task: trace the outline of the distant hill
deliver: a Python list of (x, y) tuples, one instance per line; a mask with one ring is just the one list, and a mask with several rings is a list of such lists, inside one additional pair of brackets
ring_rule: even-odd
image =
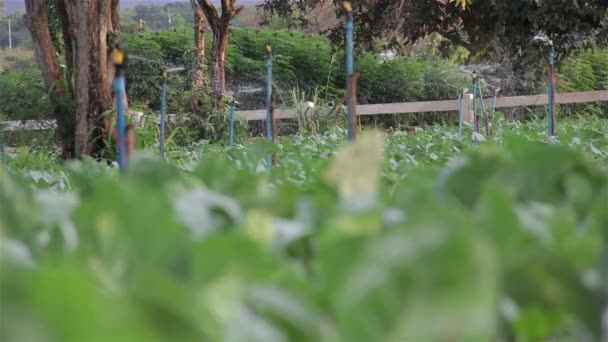
[[(182, 2), (190, 2), (187, 0), (121, 0), (121, 9), (126, 9), (140, 5), (162, 6), (169, 3)], [(10, 14), (16, 12), (16, 11), (25, 12), (24, 1), (22, 0), (4, 0), (5, 6), (3, 14)], [(259, 2), (258, 0), (237, 0), (238, 3), (248, 6), (253, 5)], [(219, 0), (212, 0), (216, 3), (219, 3)]]

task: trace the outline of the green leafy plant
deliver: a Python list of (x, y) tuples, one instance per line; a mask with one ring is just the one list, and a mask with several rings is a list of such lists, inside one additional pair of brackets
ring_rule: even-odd
[[(547, 140), (544, 120), (522, 124), (496, 119), (494, 135), (475, 145), (469, 126), (462, 137), (446, 126), (433, 126), (406, 133), (360, 132), (357, 142), (346, 144), (344, 130), (336, 127), (321, 134), (294, 135), (274, 146), (262, 139), (228, 149), (220, 144), (199, 143), (184, 147), (170, 144), (167, 163), (145, 152), (134, 156), (123, 174), (114, 167), (88, 159), (60, 165), (24, 149), (12, 157), (8, 168), (0, 167), (0, 226), (2, 270), (11, 277), (0, 277), (2, 312), (0, 335), (3, 340), (160, 339), (230, 339), (322, 341), (441, 339), (476, 340), (598, 339), (601, 335), (600, 318), (607, 305), (603, 277), (608, 193), (608, 139), (605, 119), (562, 119), (557, 127), (558, 139)], [(276, 152), (278, 165), (266, 171), (265, 158)], [(24, 158), (25, 165), (17, 167), (14, 158)]]

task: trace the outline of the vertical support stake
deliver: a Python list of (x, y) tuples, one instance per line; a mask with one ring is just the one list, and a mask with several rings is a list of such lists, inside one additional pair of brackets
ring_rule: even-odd
[(552, 41), (550, 42), (549, 59), (549, 64), (548, 81), (549, 85), (548, 112), (548, 133), (549, 137), (555, 136), (555, 95), (554, 72), (554, 49)]
[(481, 110), (483, 117), (485, 129), (485, 133), (487, 137), (488, 136), (490, 135), (489, 126), (489, 120), (488, 113), (486, 110), (482, 91), (481, 87), (481, 83), (478, 78), (477, 81), (477, 91), (478, 91)]
[(477, 111), (477, 76), (475, 72), (473, 75), (473, 111), (474, 135), (474, 142), (477, 143), (478, 141), (477, 134), (479, 134), (479, 117)]
[(351, 1), (344, 1), (344, 8), (346, 12), (346, 19), (345, 28), (346, 32), (345, 36), (346, 42), (345, 41), (346, 49), (346, 72), (347, 116), (348, 139), (352, 141), (355, 139), (356, 131), (356, 110), (354, 107), (356, 106), (355, 99), (353, 99), (353, 88), (354, 60), (354, 28), (352, 6)]
[[(272, 136), (272, 140), (273, 144), (277, 144), (277, 128), (275, 114), (275, 97), (273, 94), (271, 105), (271, 118)], [(276, 165), (277, 161), (276, 157), (276, 153), (273, 153), (272, 158), (272, 166)]]
[[(266, 100), (267, 104), (266, 127), (266, 137), (269, 142), (272, 142), (273, 135), (272, 132), (272, 123), (273, 117), (272, 110), (272, 68), (272, 47), (270, 43), (266, 43), (267, 57), (266, 65), (267, 69), (267, 88), (266, 90), (267, 94)], [(272, 166), (272, 157), (268, 156), (266, 163), (269, 170)]]
[(233, 97), (231, 103), (229, 123), (230, 124), (229, 131), (229, 145), (230, 147), (234, 146), (234, 135), (235, 115), (235, 110), (236, 102), (235, 97)]
[(465, 91), (463, 90), (459, 97), (459, 103), (458, 122), (458, 133), (459, 137), (462, 137), (463, 117), (463, 111), (464, 95)]
[(349, 97), (351, 104), (349, 111), (350, 132), (351, 134), (350, 136), (351, 140), (355, 140), (357, 135), (357, 113), (356, 109), (357, 97), (357, 82), (359, 77), (359, 73), (355, 73), (350, 76), (351, 80), (350, 81), (350, 92)]
[(163, 71), (163, 83), (161, 99), (161, 109), (160, 126), (159, 147), (159, 151), (161, 159), (165, 160), (165, 143), (166, 121), (166, 107), (167, 85), (167, 75), (165, 71)]
[(11, 19), (8, 19), (8, 37), (9, 49), (12, 49), (12, 30)]
[(117, 124), (118, 146), (118, 162), (120, 171), (123, 171), (126, 166), (126, 139), (124, 110), (123, 97), (125, 90), (124, 64), (125, 60), (124, 54), (117, 45), (113, 50), (113, 58), (116, 70), (116, 74), (115, 78), (114, 87), (116, 97), (117, 111)]
[(492, 116), (496, 115), (495, 114), (496, 107), (497, 103), (497, 98), (499, 91), (500, 93), (500, 88), (495, 90), (494, 95), (492, 107)]

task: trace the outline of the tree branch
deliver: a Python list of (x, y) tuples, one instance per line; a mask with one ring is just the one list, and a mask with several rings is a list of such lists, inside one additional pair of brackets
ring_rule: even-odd
[(226, 15), (231, 13), (231, 8), (234, 2), (234, 0), (221, 0), (222, 17), (226, 16)]
[[(210, 0), (198, 0), (198, 2), (208, 22), (212, 29), (212, 30), (216, 30), (219, 20), (219, 15), (216, 8), (214, 6)], [(222, 0), (222, 4), (223, 2), (225, 0)]]

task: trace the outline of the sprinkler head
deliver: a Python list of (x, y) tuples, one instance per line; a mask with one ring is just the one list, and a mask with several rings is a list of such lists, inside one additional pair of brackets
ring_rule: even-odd
[(111, 53), (113, 62), (118, 71), (118, 73), (122, 72), (122, 69), (126, 66), (128, 58), (125, 50), (125, 45), (123, 42), (117, 41), (112, 44), (112, 51)]
[(125, 57), (124, 54), (121, 49), (115, 48), (114, 48), (112, 52), (112, 54), (113, 60), (116, 65), (122, 65), (124, 62)]
[(544, 46), (553, 46), (553, 41), (543, 32), (539, 32), (532, 40), (533, 43), (537, 45)]

